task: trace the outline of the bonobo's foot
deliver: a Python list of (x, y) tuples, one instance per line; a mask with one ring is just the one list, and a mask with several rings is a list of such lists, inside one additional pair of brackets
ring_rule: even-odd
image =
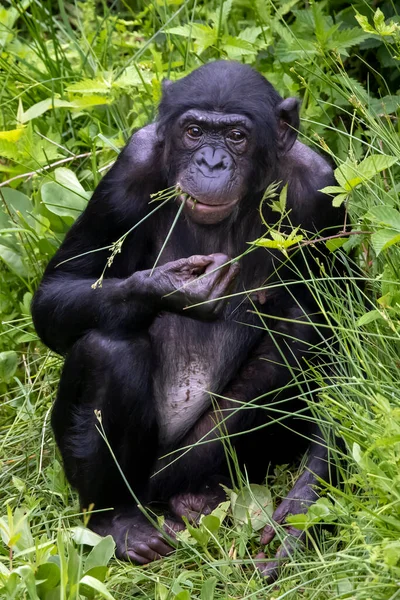
[[(166, 538), (148, 521), (144, 515), (135, 511), (131, 513), (116, 514), (113, 516), (97, 516), (90, 521), (90, 528), (101, 536), (111, 535), (116, 543), (116, 557), (124, 560), (128, 560), (143, 565), (158, 559), (171, 553), (174, 549)], [(172, 522), (166, 521), (164, 525), (164, 529), (170, 538), (175, 538), (175, 533), (179, 528), (178, 524)]]
[(226, 494), (219, 484), (210, 484), (205, 486), (197, 493), (190, 492), (174, 495), (169, 502), (169, 506), (171, 513), (180, 519), (185, 516), (190, 523), (197, 523), (202, 515), (208, 515), (222, 502), (226, 499)]
[[(318, 497), (311, 484), (310, 480), (315, 483), (309, 472), (303, 474), (299, 479), (289, 494), (281, 503), (272, 515), (272, 520), (280, 525), (284, 525), (286, 517), (290, 514), (298, 514), (307, 512), (309, 506), (315, 502)], [(267, 578), (272, 582), (276, 580), (279, 575), (280, 569), (287, 560), (293, 555), (297, 548), (303, 544), (305, 539), (305, 532), (287, 524), (285, 528), (286, 534), (275, 556), (273, 561), (263, 561), (266, 557), (264, 552), (259, 553), (256, 557), (257, 561), (256, 565), (261, 574)], [(276, 537), (277, 529), (272, 525), (267, 525), (264, 529), (261, 535), (260, 541), (262, 545), (267, 545)]]

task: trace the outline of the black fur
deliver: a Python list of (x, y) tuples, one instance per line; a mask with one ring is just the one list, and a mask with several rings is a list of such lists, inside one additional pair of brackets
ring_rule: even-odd
[[(240, 460), (254, 480), (263, 480), (270, 461), (291, 462), (302, 450), (304, 443), (290, 432), (291, 428), (307, 432), (302, 420), (285, 419), (285, 428), (270, 425), (285, 398), (284, 411), (301, 409), (292, 385), (293, 371), (301, 372), (304, 357), (320, 339), (316, 328), (306, 323), (319, 321), (312, 297), (304, 286), (276, 285), (298, 279), (297, 270), (307, 270), (302, 251), (294, 254), (293, 262), (285, 264), (282, 255), (259, 249), (243, 257), (239, 275), (235, 267), (222, 267), (226, 281), (220, 289), (237, 294), (227, 301), (184, 311), (183, 307), (212, 297), (204, 285), (213, 275), (200, 279), (198, 295), (189, 291), (167, 295), (183, 283), (170, 265), (185, 257), (218, 253), (212, 265), (242, 254), (264, 231), (258, 208), (265, 187), (274, 180), (289, 184), (287, 204), (292, 224), (310, 231), (337, 232), (343, 216), (318, 189), (334, 183), (331, 167), (318, 155), (297, 141), (298, 111), (295, 99), (283, 100), (268, 81), (245, 65), (221, 61), (201, 67), (180, 81), (165, 86), (157, 122), (134, 135), (102, 182), (48, 267), (33, 302), (33, 318), (40, 337), (53, 350), (67, 356), (52, 417), (52, 424), (69, 481), (78, 489), (83, 507), (93, 503), (96, 509), (114, 507), (113, 513), (91, 521), (95, 530), (115, 536), (119, 554), (144, 564), (171, 549), (140, 515), (98, 430), (94, 409), (101, 410), (103, 427), (120, 465), (140, 502), (169, 501), (176, 518), (184, 494), (189, 507), (209, 505), (208, 490), (228, 475), (224, 449), (215, 424), (222, 416)], [(107, 250), (85, 253), (110, 245), (155, 207), (149, 204), (150, 194), (182, 181), (194, 181), (212, 207), (209, 174), (225, 209), (227, 183), (217, 186), (223, 175), (225, 183), (228, 169), (231, 183), (230, 197), (240, 193), (239, 201), (228, 215), (212, 212), (207, 222), (197, 221), (188, 210), (182, 213), (152, 278), (148, 276), (178, 209), (172, 200), (127, 236), (121, 252), (106, 271), (102, 287), (92, 289), (108, 258)], [(224, 128), (227, 115), (243, 115), (253, 124), (245, 146), (232, 146), (214, 126)], [(180, 116), (194, 109), (204, 125), (204, 142), (188, 139), (179, 122)], [(308, 479), (294, 490), (299, 503), (312, 501), (315, 494)], [(201, 440), (210, 441), (168, 459), (158, 460), (162, 455)], [(324, 478), (327, 466), (316, 444), (310, 458), (321, 465), (317, 473)], [(198, 159), (194, 166), (193, 155), (204, 146), (208, 172)], [(277, 215), (264, 205), (263, 216), (273, 225)], [(224, 156), (216, 166), (209, 164), (215, 148)], [(264, 285), (266, 294), (250, 296), (243, 293)], [(198, 390), (212, 391), (219, 410), (215, 412), (208, 394)], [(254, 308), (270, 316), (261, 320)], [(254, 432), (245, 436), (236, 435), (250, 429)], [(180, 406), (174, 406), (175, 386), (178, 400)]]

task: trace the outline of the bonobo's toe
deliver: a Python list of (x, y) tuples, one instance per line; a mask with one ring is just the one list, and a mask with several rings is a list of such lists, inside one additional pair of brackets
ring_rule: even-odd
[(166, 528), (167, 535), (165, 540), (161, 533), (140, 513), (136, 513), (130, 514), (116, 515), (112, 517), (104, 517), (96, 521), (90, 523), (91, 528), (102, 536), (109, 535), (113, 537), (116, 544), (116, 555), (119, 559), (132, 561), (143, 565), (158, 559), (171, 553), (174, 549), (169, 540), (174, 537), (174, 530), (170, 527)]

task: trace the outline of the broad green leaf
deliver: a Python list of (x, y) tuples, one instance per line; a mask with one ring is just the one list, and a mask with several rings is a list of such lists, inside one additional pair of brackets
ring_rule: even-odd
[(375, 233), (371, 237), (371, 242), (377, 256), (384, 250), (395, 244), (400, 243), (400, 232), (390, 229), (382, 229)]
[(388, 206), (377, 206), (370, 209), (364, 217), (367, 218), (375, 222), (392, 228), (400, 232), (400, 212), (397, 210)]
[(227, 54), (229, 58), (233, 59), (237, 57), (244, 56), (251, 54), (256, 54), (258, 50), (253, 44), (249, 42), (238, 37), (228, 36), (223, 36), (221, 42), (223, 48)]
[(285, 41), (281, 40), (276, 44), (275, 49), (276, 58), (281, 62), (286, 63), (293, 62), (297, 60), (302, 60), (308, 62), (312, 61), (314, 56), (319, 52), (313, 41), (297, 38), (298, 39), (292, 38), (289, 44)]
[(18, 354), (14, 351), (5, 351), (0, 353), (0, 380), (7, 382), (12, 378), (16, 371), (18, 364)]
[(379, 319), (383, 319), (383, 317), (380, 311), (376, 309), (369, 311), (363, 315), (356, 321), (356, 325), (357, 327), (361, 327), (374, 321)]
[(67, 188), (85, 196), (85, 198), (88, 194), (84, 189), (77, 177), (75, 173), (71, 170), (64, 167), (58, 167), (53, 173), (56, 180), (59, 184)]
[(340, 186), (346, 190), (348, 190), (348, 181), (352, 179), (357, 176), (357, 164), (347, 161), (335, 169), (334, 173), (335, 177)]
[(99, 544), (103, 538), (99, 535), (95, 533), (87, 528), (80, 526), (78, 526), (71, 529), (72, 535), (72, 539), (78, 544), (86, 545), (91, 546), (95, 546)]
[(14, 143), (18, 141), (24, 132), (24, 128), (22, 127), (17, 129), (5, 131), (0, 131), (0, 140), (3, 140)]
[(398, 162), (398, 157), (390, 156), (382, 154), (377, 154), (375, 155), (371, 155), (366, 158), (359, 164), (358, 168), (358, 172), (360, 176), (364, 179), (369, 179), (373, 177), (378, 173), (384, 170), (389, 168), (393, 165)]
[(167, 33), (184, 37), (191, 37), (191, 28), (188, 24), (184, 26), (177, 26), (166, 29), (166, 33)]
[(96, 95), (86, 95), (79, 98), (74, 98), (71, 102), (71, 107), (78, 109), (82, 109), (94, 106), (107, 104), (111, 104), (112, 99), (104, 96)]
[(400, 95), (387, 95), (381, 98), (370, 98), (370, 105), (371, 109), (375, 111), (379, 114), (389, 114), (397, 112), (400, 106)]
[(241, 526), (250, 522), (254, 531), (257, 531), (264, 527), (269, 522), (273, 512), (273, 506), (271, 494), (267, 487), (263, 485), (252, 484), (250, 487), (243, 488), (237, 495), (232, 505), (232, 512), (234, 521)]
[(112, 536), (108, 535), (99, 542), (91, 551), (85, 562), (85, 572), (86, 572), (95, 567), (102, 566), (106, 566), (113, 555), (115, 548), (115, 544)]
[(343, 202), (345, 202), (348, 197), (348, 193), (344, 193), (342, 194), (338, 194), (332, 201), (332, 206), (337, 208), (341, 206)]
[(183, 590), (174, 596), (174, 600), (190, 600), (191, 596), (190, 597), (190, 592), (187, 590)]
[(29, 595), (29, 600), (40, 600), (39, 596), (37, 595), (36, 586), (35, 576), (32, 567), (27, 565), (19, 566), (15, 571), (21, 578), (24, 582)]
[(347, 191), (344, 187), (338, 186), (327, 186), (319, 190), (321, 192), (327, 194), (333, 194), (342, 193)]
[(214, 594), (217, 582), (217, 578), (215, 577), (210, 577), (202, 584), (201, 591), (200, 599), (203, 600), (213, 600), (214, 598)]
[(83, 79), (79, 82), (70, 85), (65, 89), (69, 92), (84, 94), (101, 94), (108, 95), (111, 91), (112, 87), (111, 83), (103, 78), (98, 78), (96, 79)]
[(202, 517), (200, 523), (203, 526), (209, 531), (213, 533), (217, 532), (220, 526), (220, 522), (219, 518), (214, 515), (210, 514)]
[(97, 592), (104, 598), (107, 600), (115, 600), (114, 596), (109, 592), (105, 584), (93, 577), (88, 575), (86, 575), (80, 580), (80, 584), (89, 588)]
[(16, 226), (12, 219), (10, 219), (10, 212), (12, 217), (12, 218), (18, 222), (20, 213), (29, 224), (34, 224), (34, 220), (31, 215), (32, 207), (32, 203), (28, 196), (17, 190), (7, 187), (5, 187), (1, 190), (4, 201), (7, 206), (7, 210), (4, 209), (3, 203), (0, 203), (0, 227), (3, 222), (2, 215), (2, 209), (7, 217), (7, 226)]
[(278, 235), (274, 232), (270, 231), (270, 235), (276, 239), (269, 239), (261, 238), (253, 242), (254, 245), (262, 247), (276, 249), (280, 250), (284, 250), (296, 244), (302, 240), (305, 236), (299, 235), (292, 238), (286, 238), (282, 235)]
[(6, 246), (0, 242), (0, 258), (7, 266), (11, 271), (20, 277), (25, 278), (29, 277), (29, 271), (27, 267), (23, 261), (21, 255), (14, 250)]
[(362, 29), (367, 33), (372, 34), (376, 33), (375, 29), (369, 24), (367, 16), (365, 16), (355, 11), (356, 12), (355, 17)]
[(261, 27), (257, 26), (253, 26), (251, 27), (247, 27), (243, 29), (242, 30), (237, 37), (248, 42), (252, 44), (254, 44), (263, 31)]
[(336, 238), (329, 240), (326, 241), (326, 245), (327, 249), (331, 252), (335, 251), (344, 245), (348, 240), (348, 238)]
[(60, 570), (58, 565), (52, 562), (48, 562), (43, 564), (38, 567), (35, 573), (36, 580), (41, 582), (38, 586), (38, 591), (41, 597), (48, 591), (57, 587), (60, 581)]
[(35, 104), (25, 111), (22, 114), (20, 122), (24, 124), (30, 121), (35, 118), (39, 117), (47, 111), (54, 108), (70, 108), (73, 106), (71, 102), (55, 98), (49, 98)]
[(71, 217), (75, 220), (86, 207), (90, 193), (84, 191), (82, 187), (73, 172), (67, 169), (57, 169), (55, 174), (57, 181), (55, 182), (51, 181), (43, 184), (41, 188), (41, 194), (42, 200), (49, 211), (62, 217)]

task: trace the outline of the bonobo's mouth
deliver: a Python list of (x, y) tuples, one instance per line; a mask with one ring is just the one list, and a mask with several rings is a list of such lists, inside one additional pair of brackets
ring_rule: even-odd
[(231, 214), (238, 202), (238, 198), (228, 203), (218, 204), (212, 204), (204, 203), (194, 198), (186, 193), (182, 193), (177, 196), (177, 201), (180, 203), (185, 203), (184, 211), (194, 221), (201, 224), (214, 224), (218, 223), (226, 218)]

